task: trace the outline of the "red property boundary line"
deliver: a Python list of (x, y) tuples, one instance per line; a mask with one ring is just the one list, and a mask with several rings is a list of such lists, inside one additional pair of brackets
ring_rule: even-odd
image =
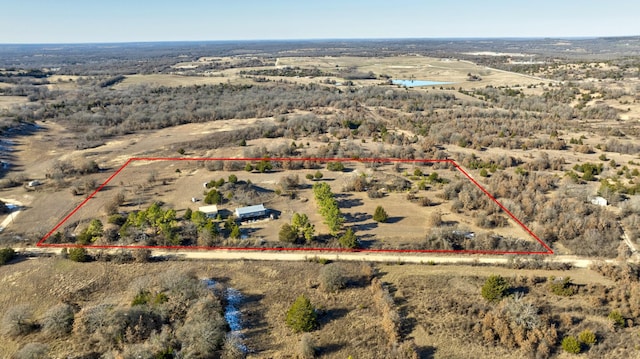
[[(153, 249), (182, 250), (221, 250), (244, 251), (295, 251), (318, 252), (351, 252), (374, 253), (434, 253), (477, 254), (510, 255), (549, 255), (554, 254), (553, 250), (481, 185), (467, 172), (452, 159), (403, 159), (381, 158), (249, 158), (209, 158), (133, 157), (128, 160), (114, 173), (92, 193), (64, 218), (35, 245), (39, 247), (60, 248), (70, 248), (81, 247), (91, 249)], [(120, 173), (130, 164), (135, 161), (235, 161), (242, 162), (264, 160), (286, 162), (302, 162), (306, 161), (323, 163), (328, 162), (352, 162), (375, 163), (448, 163), (453, 166), (494, 202), (512, 219), (541, 245), (546, 251), (503, 251), (481, 250), (444, 250), (394, 249), (355, 249), (333, 248), (316, 248), (296, 247), (292, 248), (248, 247), (221, 247), (185, 246), (103, 245), (78, 245), (70, 243), (58, 244), (44, 243), (47, 239)]]

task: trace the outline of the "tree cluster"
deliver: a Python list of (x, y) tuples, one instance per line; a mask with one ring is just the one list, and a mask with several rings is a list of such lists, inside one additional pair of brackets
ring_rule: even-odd
[(221, 204), (223, 200), (222, 193), (215, 189), (215, 188), (208, 191), (204, 199), (204, 203), (209, 205), (216, 204)]
[(181, 244), (181, 239), (177, 232), (178, 224), (176, 216), (176, 211), (172, 209), (162, 209), (160, 203), (155, 202), (145, 210), (129, 213), (127, 219), (120, 229), (119, 233), (121, 237), (126, 237), (132, 235), (131, 230), (136, 230), (144, 233), (147, 229), (151, 230), (153, 235), (162, 235), (164, 241), (174, 245)]
[(85, 245), (90, 243), (94, 243), (102, 238), (104, 233), (103, 226), (102, 222), (98, 219), (93, 219), (90, 223), (86, 229), (85, 229), (77, 236), (76, 241), (79, 244)]
[(315, 233), (315, 226), (309, 222), (308, 216), (306, 214), (294, 213), (290, 224), (283, 224), (279, 232), (279, 237), (280, 241), (290, 243), (300, 243), (304, 242), (308, 243), (312, 241)]
[(561, 186), (561, 195), (550, 198), (545, 194), (559, 187), (558, 179), (553, 176), (535, 172), (525, 176), (504, 171), (497, 171), (488, 181), (488, 190), (519, 219), (527, 223), (535, 223), (532, 229), (539, 237), (547, 243), (552, 243), (558, 241), (578, 255), (615, 257), (622, 232), (615, 214), (602, 207), (596, 206), (587, 201), (586, 196), (582, 198), (565, 195)]
[(338, 206), (338, 203), (328, 184), (324, 182), (320, 183), (315, 183), (313, 186), (313, 190), (315, 198), (318, 204), (320, 213), (329, 227), (330, 232), (333, 234), (337, 233), (341, 228), (344, 222), (344, 218)]

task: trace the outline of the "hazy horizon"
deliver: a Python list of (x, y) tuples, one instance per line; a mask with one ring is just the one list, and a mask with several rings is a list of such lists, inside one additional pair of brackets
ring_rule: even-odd
[(0, 24), (0, 44), (79, 44), (173, 42), (358, 40), (435, 39), (510, 39), (627, 37), (640, 35), (640, 25), (636, 19), (640, 9), (640, 3), (618, 0), (613, 0), (604, 5), (601, 1), (585, 0), (569, 0), (561, 1), (543, 0), (533, 3), (516, 3), (505, 0), (488, 0), (484, 2), (459, 0), (443, 3), (434, 3), (417, 0), (401, 0), (392, 3), (382, 0), (353, 0), (349, 1), (329, 0), (318, 2), (241, 0), (236, 2), (194, 0), (187, 4), (164, 0), (153, 2), (142, 2), (115, 0), (108, 3), (98, 3), (75, 0), (62, 0), (54, 2), (43, 0), (27, 0), (5, 4), (3, 8), (6, 18)]
[(538, 37), (534, 36), (528, 37), (426, 37), (420, 38), (416, 37), (378, 38), (311, 38), (289, 39), (251, 39), (229, 40), (163, 40), (141, 41), (122, 41), (100, 42), (63, 42), (19, 43), (0, 43), (0, 45), (7, 46), (19, 46), (56, 45), (115, 45), (138, 44), (153, 44), (212, 43), (247, 43), (270, 42), (276, 43), (283, 42), (334, 42), (380, 41), (469, 41), (492, 40), (510, 40), (515, 41), (524, 40), (542, 40), (546, 39), (555, 40), (585, 40), (596, 39), (619, 38), (640, 38), (640, 35), (631, 35), (607, 36), (568, 36), (546, 37)]

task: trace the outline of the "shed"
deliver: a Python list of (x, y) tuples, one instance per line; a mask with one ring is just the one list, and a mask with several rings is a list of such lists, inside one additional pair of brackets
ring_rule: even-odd
[(209, 206), (205, 206), (199, 207), (199, 211), (204, 213), (208, 218), (215, 218), (218, 214), (218, 209), (216, 205), (207, 205)]
[(235, 215), (239, 220), (246, 219), (250, 219), (263, 217), (267, 215), (267, 210), (262, 203), (261, 205), (256, 205), (244, 207), (240, 207), (235, 209)]
[(599, 196), (595, 196), (597, 197), (594, 197), (590, 200), (592, 204), (600, 206), (606, 206), (608, 205), (608, 201), (604, 198)]

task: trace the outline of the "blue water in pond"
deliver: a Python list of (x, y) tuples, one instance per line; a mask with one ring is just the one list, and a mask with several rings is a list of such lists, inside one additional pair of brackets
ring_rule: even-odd
[(426, 86), (443, 85), (452, 84), (452, 82), (426, 81), (428, 80), (392, 80), (392, 84), (399, 85), (409, 87), (417, 87)]

